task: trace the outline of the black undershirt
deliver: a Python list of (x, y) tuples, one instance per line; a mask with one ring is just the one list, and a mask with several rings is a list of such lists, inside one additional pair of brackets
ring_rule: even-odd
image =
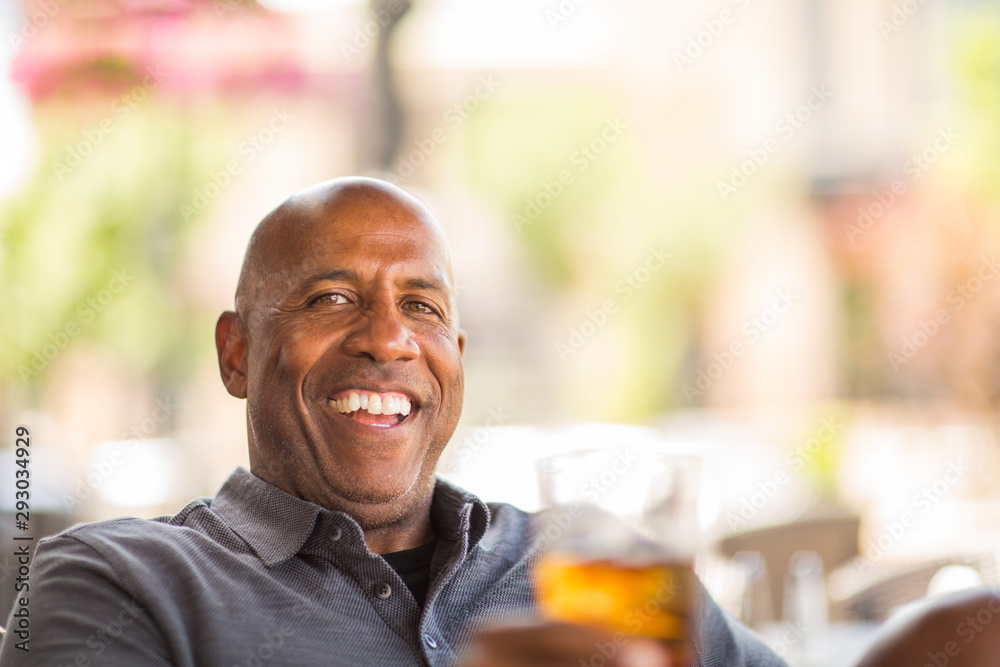
[(427, 544), (415, 548), (381, 555), (393, 569), (394, 569), (410, 590), (422, 609), (428, 590), (430, 578), (430, 567), (437, 539)]

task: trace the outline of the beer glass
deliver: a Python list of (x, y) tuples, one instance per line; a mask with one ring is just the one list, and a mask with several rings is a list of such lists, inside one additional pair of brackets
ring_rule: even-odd
[(697, 585), (693, 571), (693, 558), (700, 544), (696, 512), (699, 486), (700, 460), (696, 456), (673, 453), (652, 447), (611, 447), (582, 451), (545, 458), (538, 462), (541, 501), (544, 508), (536, 532), (541, 553), (534, 572), (540, 611), (549, 620), (590, 625), (615, 633), (616, 637), (638, 636), (653, 637), (668, 644), (678, 663), (688, 664), (690, 628)]

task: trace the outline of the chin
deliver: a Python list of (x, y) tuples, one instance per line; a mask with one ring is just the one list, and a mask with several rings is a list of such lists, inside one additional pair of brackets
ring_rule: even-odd
[(364, 494), (349, 498), (352, 506), (346, 510), (359, 524), (365, 531), (382, 528), (399, 522), (412, 514), (420, 508), (424, 507), (424, 494), (419, 492), (419, 485), (414, 485), (400, 493), (395, 493), (395, 490), (373, 489)]
[(338, 494), (350, 502), (362, 505), (381, 505), (399, 503), (407, 504), (407, 498), (420, 498), (428, 486), (426, 476), (419, 471), (394, 475), (383, 472), (351, 475), (347, 482)]

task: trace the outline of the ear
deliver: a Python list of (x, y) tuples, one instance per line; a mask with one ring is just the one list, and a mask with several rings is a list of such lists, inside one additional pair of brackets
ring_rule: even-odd
[(247, 398), (247, 351), (249, 343), (246, 328), (238, 314), (232, 311), (224, 311), (216, 324), (215, 338), (221, 376), (224, 384), (230, 394), (238, 398)]
[(466, 333), (464, 329), (458, 328), (458, 343), (460, 354), (464, 354), (464, 348), (466, 340)]

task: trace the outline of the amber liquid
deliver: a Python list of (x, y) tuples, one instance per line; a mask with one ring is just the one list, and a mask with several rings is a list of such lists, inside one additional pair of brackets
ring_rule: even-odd
[(607, 560), (585, 561), (564, 554), (550, 553), (542, 556), (534, 572), (541, 613), (549, 620), (595, 626), (613, 633), (657, 638), (664, 641), (682, 664), (687, 664), (695, 578), (691, 564), (659, 564), (635, 567)]

